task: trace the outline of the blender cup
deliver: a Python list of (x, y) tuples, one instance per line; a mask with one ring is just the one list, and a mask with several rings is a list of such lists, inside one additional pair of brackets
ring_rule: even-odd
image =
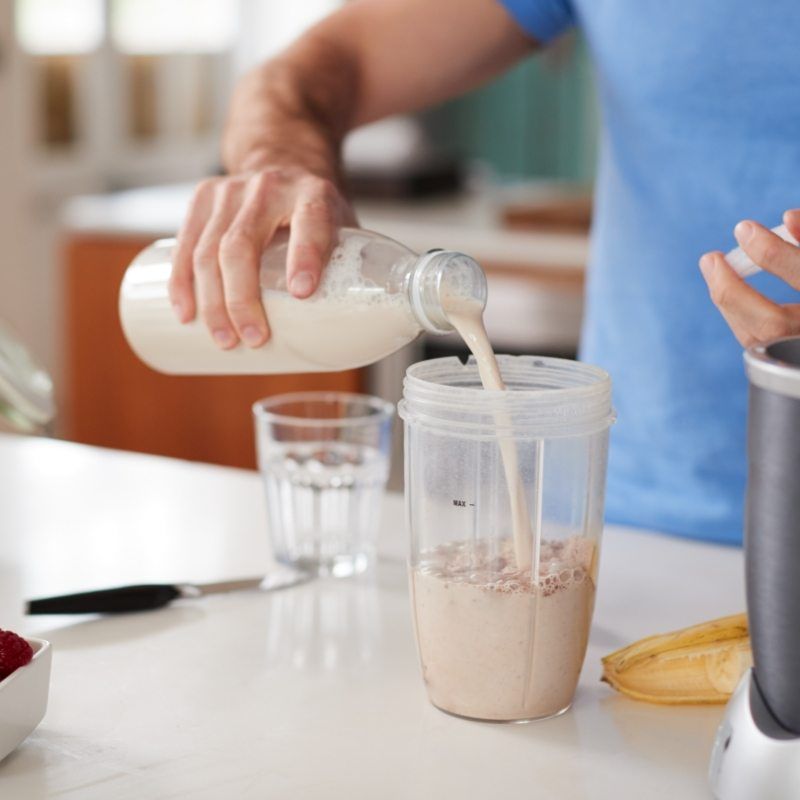
[[(584, 658), (594, 601), (603, 510), (609, 427), (613, 422), (610, 378), (601, 368), (555, 358), (499, 356), (498, 361), (508, 391), (484, 391), (473, 357), (465, 365), (455, 358), (431, 359), (408, 368), (399, 415), (405, 420), (406, 502), (411, 539), (410, 580), (414, 623), (423, 676), (431, 703), (442, 710), (464, 717), (500, 721), (526, 721), (564, 713), (571, 704)], [(515, 494), (523, 494), (524, 525), (512, 511)]]

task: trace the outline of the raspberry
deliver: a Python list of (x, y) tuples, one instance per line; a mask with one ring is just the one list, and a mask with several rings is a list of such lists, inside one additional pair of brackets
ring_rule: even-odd
[(10, 631), (0, 629), (0, 681), (5, 679), (18, 668), (26, 665), (32, 660), (33, 654), (32, 648), (25, 639)]

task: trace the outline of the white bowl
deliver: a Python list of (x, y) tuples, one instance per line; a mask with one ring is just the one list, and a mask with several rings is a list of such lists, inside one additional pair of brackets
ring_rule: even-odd
[(0, 761), (16, 749), (38, 725), (44, 716), (47, 707), (52, 650), (49, 642), (38, 639), (27, 639), (34, 652), (32, 661), (27, 665), (18, 669), (0, 683)]

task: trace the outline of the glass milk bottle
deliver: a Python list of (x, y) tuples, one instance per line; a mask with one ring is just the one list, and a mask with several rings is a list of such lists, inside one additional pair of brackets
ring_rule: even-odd
[(199, 318), (185, 325), (177, 321), (169, 300), (167, 288), (175, 239), (159, 240), (137, 255), (124, 276), (120, 293), (120, 317), (126, 338), (140, 359), (157, 371), (174, 374), (256, 374), (333, 371), (355, 368), (376, 362), (415, 339), (423, 331), (440, 334), (453, 331), (442, 306), (443, 298), (470, 298), (485, 306), (487, 281), (479, 265), (466, 255), (448, 251), (432, 251), (420, 256), (395, 241), (370, 231), (344, 228), (315, 293), (310, 298), (299, 300), (288, 293), (285, 274), (287, 236), (275, 239), (263, 253), (260, 274), (262, 297), (271, 332), (269, 341), (255, 350), (241, 344), (229, 351), (220, 350)]

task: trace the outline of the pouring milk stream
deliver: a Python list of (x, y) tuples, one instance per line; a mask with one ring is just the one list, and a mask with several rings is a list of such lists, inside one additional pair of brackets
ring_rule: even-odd
[[(483, 386), (486, 390), (499, 391), (506, 390), (495, 355), (484, 326), (482, 306), (467, 298), (457, 297), (444, 299), (444, 305), (446, 316), (475, 357)], [(519, 469), (517, 446), (511, 437), (503, 437), (498, 441), (508, 489), (511, 508), (514, 549), (518, 568), (523, 571), (531, 568), (531, 546), (533, 540), (524, 484)], [(499, 428), (508, 427), (508, 416), (502, 412), (497, 412), (495, 417)]]

